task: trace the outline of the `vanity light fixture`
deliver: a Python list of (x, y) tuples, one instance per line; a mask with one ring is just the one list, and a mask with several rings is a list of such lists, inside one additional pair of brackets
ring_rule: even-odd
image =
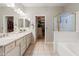
[(14, 8), (14, 11), (21, 16), (26, 16), (26, 14), (19, 8)]
[(15, 4), (16, 3), (6, 3), (6, 6), (14, 9), (14, 11), (18, 14), (23, 17), (26, 17), (26, 15), (21, 9), (16, 7)]

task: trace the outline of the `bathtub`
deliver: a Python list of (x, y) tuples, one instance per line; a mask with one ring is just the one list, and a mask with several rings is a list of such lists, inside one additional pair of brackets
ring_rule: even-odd
[(79, 56), (79, 33), (77, 32), (54, 32), (54, 42), (55, 54), (59, 56)]

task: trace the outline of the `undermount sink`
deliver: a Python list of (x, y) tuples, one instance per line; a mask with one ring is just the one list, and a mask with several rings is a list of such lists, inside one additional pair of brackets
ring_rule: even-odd
[(0, 37), (1, 38), (7, 37), (9, 35), (7, 34), (1, 34)]

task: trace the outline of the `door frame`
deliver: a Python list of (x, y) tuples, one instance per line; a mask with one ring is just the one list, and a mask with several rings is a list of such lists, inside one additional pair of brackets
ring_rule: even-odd
[(35, 42), (37, 39), (37, 21), (36, 16), (44, 16), (44, 17), (45, 21), (44, 19), (45, 25), (45, 31), (44, 35), (45, 33), (44, 42), (46, 42), (46, 16), (44, 15), (36, 15), (35, 18), (35, 34), (36, 38)]

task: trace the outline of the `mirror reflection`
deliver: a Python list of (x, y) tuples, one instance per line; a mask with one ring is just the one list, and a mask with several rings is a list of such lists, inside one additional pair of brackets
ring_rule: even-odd
[(30, 27), (30, 21), (26, 19), (25, 20), (25, 27)]
[(18, 26), (19, 28), (23, 28), (23, 19), (19, 19), (18, 22)]
[(6, 28), (7, 30), (5, 31), (9, 32), (13, 32), (14, 30), (14, 17), (12, 16), (6, 16), (6, 20), (5, 18), (6, 22)]

